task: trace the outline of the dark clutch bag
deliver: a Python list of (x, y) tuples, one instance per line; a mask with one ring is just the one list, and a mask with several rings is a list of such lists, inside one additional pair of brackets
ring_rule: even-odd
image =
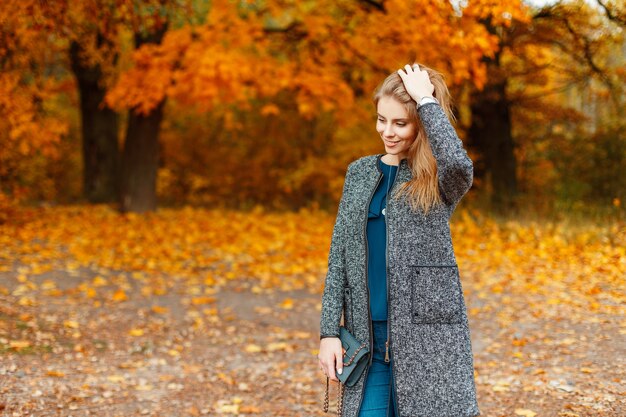
[(370, 352), (366, 342), (360, 343), (345, 327), (341, 326), (340, 329), (340, 340), (345, 351), (343, 359), (343, 369), (342, 374), (336, 374), (341, 383), (347, 386), (351, 386), (355, 385), (357, 381), (367, 366), (368, 364)]
[[(335, 373), (341, 383), (338, 392), (337, 415), (340, 416), (342, 412), (343, 385), (348, 386), (354, 386), (368, 365), (370, 353), (366, 342), (360, 343), (344, 326), (340, 326), (340, 339), (345, 352), (343, 356), (343, 367), (342, 374)], [(329, 384), (329, 379), (327, 376), (324, 411), (328, 413), (328, 408), (329, 402), (328, 398)]]

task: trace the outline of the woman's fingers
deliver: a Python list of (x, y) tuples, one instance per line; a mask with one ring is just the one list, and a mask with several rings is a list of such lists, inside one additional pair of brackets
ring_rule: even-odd
[(406, 76), (413, 73), (413, 70), (411, 66), (407, 64), (407, 65), (404, 66), (404, 71), (401, 69), (397, 70), (397, 73), (402, 77), (400, 78), (405, 79)]
[[(411, 78), (422, 76), (422, 80), (429, 78), (425, 70), (420, 70), (418, 66), (416, 65), (412, 67), (408, 64), (404, 66), (405, 71), (402, 69), (397, 70), (398, 75), (399, 74), (403, 81), (407, 81), (407, 79), (413, 79)], [(418, 79), (420, 78), (415, 78)]]
[(336, 381), (337, 379), (335, 373), (335, 356), (333, 355), (329, 357), (325, 363), (325, 365), (326, 375), (332, 380)]
[(404, 67), (406, 73), (401, 71), (401, 69), (397, 72), (401, 75), (405, 75), (413, 73), (418, 73), (425, 72), (425, 70), (421, 70), (418, 64), (411, 64), (413, 65), (406, 64)]
[(331, 380), (338, 381), (337, 374), (341, 374), (343, 370), (343, 362), (342, 353), (336, 352), (331, 354), (327, 359), (322, 361), (322, 365), (324, 372)]
[(420, 69), (419, 64), (407, 65), (404, 66), (404, 70), (402, 69), (397, 70), (397, 72), (401, 78), (408, 94), (412, 97), (414, 101), (419, 102), (423, 96), (433, 95), (434, 91), (434, 86), (431, 81), (428, 71)]
[(335, 379), (334, 370), (334, 355), (330, 354), (332, 355), (321, 355), (319, 356), (319, 360), (320, 366), (325, 375), (332, 379)]
[(343, 366), (343, 354), (342, 350), (338, 350), (340, 351), (335, 352), (335, 357), (337, 372), (338, 374), (342, 374)]
[(343, 351), (340, 339), (338, 338), (325, 338), (321, 343), (320, 350), (318, 356), (320, 366), (326, 375), (331, 379), (335, 381), (339, 381), (336, 375), (340, 369), (343, 370)]

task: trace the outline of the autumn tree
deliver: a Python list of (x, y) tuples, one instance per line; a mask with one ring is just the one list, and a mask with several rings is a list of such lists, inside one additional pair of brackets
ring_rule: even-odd
[[(335, 128), (348, 129), (366, 124), (374, 115), (369, 96), (384, 76), (410, 62), (419, 61), (444, 73), (457, 101), (457, 109), (468, 121), (469, 143), (474, 154), (478, 189), (489, 179), (495, 207), (510, 208), (519, 188), (520, 148), (531, 136), (516, 126), (533, 107), (529, 103), (548, 86), (557, 70), (548, 70), (547, 60), (561, 60), (568, 55), (581, 57), (578, 76), (593, 76), (617, 92), (622, 84), (616, 71), (605, 66), (607, 48), (599, 48), (605, 38), (585, 10), (576, 21), (576, 8), (564, 5), (533, 15), (521, 1), (478, 0), (470, 2), (424, 1), (419, 3), (396, 0), (378, 1), (298, 1), (276, 0), (257, 2), (170, 0), (133, 1), (94, 0), (83, 2), (9, 2), (1, 9), (5, 16), (21, 16), (13, 21), (3, 20), (3, 36), (8, 40), (2, 75), (6, 100), (1, 105), (10, 134), (2, 139), (13, 152), (6, 157), (7, 164), (16, 164), (16, 149), (48, 149), (37, 135), (43, 126), (51, 144), (58, 144), (69, 123), (42, 106), (72, 87), (63, 70), (72, 69), (79, 95), (82, 126), (85, 194), (89, 201), (111, 201), (112, 190), (119, 194), (121, 211), (144, 211), (156, 208), (156, 179), (159, 168), (167, 165), (160, 138), (162, 123), (180, 117), (199, 118), (209, 114), (210, 129), (223, 137), (218, 154), (227, 156), (233, 141), (239, 142), (231, 157), (199, 159), (195, 165), (195, 178), (208, 176), (210, 172), (228, 172), (230, 185), (246, 183), (247, 190), (259, 190), (260, 177), (245, 181), (248, 166), (271, 174), (278, 189), (268, 189), (258, 195), (280, 196), (301, 205), (292, 190), (299, 190), (315, 200), (328, 193), (320, 189), (336, 186), (347, 161), (365, 151), (355, 143), (334, 154), (326, 177), (320, 178), (318, 167), (333, 151)], [(552, 116), (582, 121), (582, 116), (545, 102), (542, 109), (550, 109)], [(605, 3), (607, 20), (619, 25), (622, 14), (612, 3)], [(290, 153), (278, 166), (266, 169), (280, 153)], [(313, 137), (323, 137), (323, 145), (312, 146)], [(28, 113), (31, 126), (17, 122)], [(180, 146), (198, 158), (203, 153)], [(37, 53), (47, 46), (53, 53)], [(168, 143), (183, 139), (169, 136)]]
[[(205, 23), (167, 30), (159, 44), (141, 46), (133, 56), (134, 66), (120, 76), (118, 83), (107, 95), (107, 103), (118, 109), (147, 113), (157, 110), (166, 97), (201, 112), (235, 105), (244, 112), (251, 100), (272, 97), (280, 91), (292, 92), (299, 112), (304, 119), (313, 119), (322, 112), (334, 112), (338, 124), (346, 124), (367, 117), (354, 103), (369, 94), (384, 75), (414, 59), (424, 62), (449, 74), (451, 85), (470, 80), (480, 86), (486, 82), (485, 69), (480, 63), (481, 56), (492, 53), (497, 43), (477, 19), (484, 16), (501, 16), (504, 8), (492, 2), (478, 2), (470, 7), (475, 12), (461, 14), (450, 3), (438, 1), (421, 2), (422, 7), (416, 8), (414, 4), (401, 1), (374, 2), (330, 1), (295, 2), (287, 1), (252, 2), (240, 4), (222, 0), (213, 2)], [(152, 178), (156, 165), (155, 158), (151, 157), (151, 162), (139, 170)], [(521, 3), (514, 3), (510, 8), (516, 13), (524, 13)], [(151, 180), (144, 183), (144, 192), (153, 187)], [(153, 147), (142, 147), (147, 154), (153, 155)], [(269, 114), (274, 112), (271, 105), (265, 108)], [(155, 206), (149, 201), (142, 209)], [(129, 201), (138, 201), (130, 193)]]
[(68, 3), (66, 13), (62, 13), (59, 25), (64, 25), (67, 29), (69, 48), (68, 52), (72, 71), (75, 77), (80, 101), (80, 108), (83, 162), (83, 194), (88, 201), (94, 203), (117, 201), (119, 186), (119, 149), (118, 142), (119, 114), (103, 103), (113, 69), (116, 65), (119, 57), (119, 29), (122, 17), (114, 11), (116, 4), (110, 1), (86, 1)]
[(154, 183), (156, 175), (157, 145), (159, 126), (163, 116), (164, 99), (149, 112), (129, 111), (121, 157), (118, 148), (118, 113), (105, 104), (103, 100), (109, 88), (118, 58), (125, 46), (122, 36), (129, 31), (132, 38), (130, 47), (137, 50), (144, 45), (159, 44), (168, 29), (169, 19), (187, 8), (191, 2), (158, 0), (139, 2), (130, 0), (124, 1), (95, 0), (91, 2), (72, 3), (73, 14), (87, 23), (73, 22), (81, 31), (74, 30), (70, 51), (73, 70), (77, 79), (80, 92), (84, 157), (84, 190), (90, 201), (119, 201), (122, 210), (142, 211), (155, 207)]
[[(32, 104), (37, 103), (37, 94), (49, 100), (65, 91), (58, 89), (51, 94), (50, 90), (55, 82), (66, 87), (70, 79), (65, 69), (72, 71), (75, 78), (80, 105), (79, 112), (81, 122), (83, 189), (84, 196), (90, 202), (108, 202), (117, 200), (118, 192), (119, 153), (118, 144), (118, 113), (103, 104), (104, 96), (110, 84), (121, 49), (120, 29), (131, 21), (132, 3), (106, 0), (93, 0), (82, 2), (58, 1), (54, 2), (20, 1), (12, 0), (4, 3), (0, 9), (5, 16), (2, 20), (4, 31), (7, 37), (4, 51), (7, 58), (1, 76), (11, 77), (14, 83), (12, 92), (3, 96), (7, 98), (6, 112), (20, 113), (22, 120), (29, 117), (31, 110), (19, 105), (20, 101), (13, 96), (19, 92), (23, 97), (30, 93)], [(51, 128), (42, 123), (34, 123), (32, 131), (25, 130), (26, 124), (21, 122), (22, 150), (30, 149), (58, 152), (61, 136), (60, 127)], [(54, 121), (61, 126), (68, 126), (67, 121), (58, 118)], [(39, 100), (40, 104), (28, 108), (43, 108), (44, 100)], [(16, 162), (19, 158), (11, 157), (6, 166)], [(12, 168), (13, 175), (20, 175), (20, 171)], [(8, 178), (6, 183), (15, 183), (19, 181)], [(47, 82), (32, 81), (40, 79)]]
[(36, 0), (2, 2), (0, 9), (0, 194), (4, 193), (20, 200), (26, 195), (28, 187), (40, 187), (45, 190), (49, 185), (44, 178), (36, 176), (31, 169), (33, 165), (42, 164), (42, 160), (55, 160), (60, 157), (57, 147), (61, 139), (68, 132), (69, 124), (58, 115), (55, 107), (51, 103), (52, 99), (66, 88), (63, 80), (58, 77), (55, 65), (61, 46), (49, 35), (54, 29), (54, 24), (44, 15)]
[[(611, 39), (615, 32), (606, 29), (607, 22), (601, 15), (582, 2), (559, 2), (550, 6), (546, 6), (531, 13), (531, 19), (513, 19), (511, 24), (502, 25), (487, 19), (481, 19), (482, 24), (497, 38), (498, 50), (494, 55), (483, 57), (488, 73), (488, 82), (483, 89), (474, 88), (470, 99), (472, 119), (468, 132), (470, 145), (478, 151), (480, 158), (476, 165), (475, 174), (488, 179), (493, 209), (503, 213), (519, 208), (520, 191), (518, 185), (520, 147), (526, 142), (523, 137), (514, 137), (514, 111), (518, 119), (521, 111), (550, 115), (555, 119), (581, 120), (583, 116), (567, 110), (568, 103), (551, 100), (554, 86), (557, 92), (595, 77), (605, 83), (615, 100), (623, 81), (618, 81), (612, 69), (602, 67), (596, 62), (607, 46), (614, 45)], [(552, 85), (557, 73), (560, 86)], [(531, 125), (525, 129), (537, 128), (541, 126)], [(613, 106), (618, 109), (617, 101), (613, 101)]]

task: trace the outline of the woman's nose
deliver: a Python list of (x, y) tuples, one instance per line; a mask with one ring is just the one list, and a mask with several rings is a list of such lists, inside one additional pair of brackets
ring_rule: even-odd
[(388, 137), (392, 137), (393, 135), (392, 126), (388, 124), (389, 125), (386, 125), (383, 132), (384, 136)]

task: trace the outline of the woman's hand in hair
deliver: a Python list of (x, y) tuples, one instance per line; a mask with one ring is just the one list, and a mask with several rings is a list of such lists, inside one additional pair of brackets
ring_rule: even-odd
[(422, 98), (427, 96), (432, 97), (434, 92), (434, 86), (431, 82), (427, 70), (420, 70), (418, 65), (414, 63), (413, 67), (407, 64), (404, 68), (404, 72), (401, 68), (397, 71), (401, 78), (407, 92), (413, 99), (418, 104)]
[(326, 337), (320, 340), (320, 346), (318, 356), (320, 367), (331, 380), (338, 381), (335, 372), (336, 368), (338, 373), (341, 373), (343, 366), (343, 349), (341, 341), (338, 337)]

